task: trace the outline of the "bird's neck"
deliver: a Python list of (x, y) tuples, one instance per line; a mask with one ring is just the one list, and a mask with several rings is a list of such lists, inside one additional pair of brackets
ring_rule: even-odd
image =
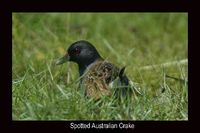
[(79, 76), (82, 76), (87, 67), (86, 65), (79, 65)]
[(93, 61), (93, 62), (81, 64), (78, 64), (79, 70), (79, 75), (82, 76), (83, 75), (85, 71), (88, 67), (89, 66), (97, 61), (99, 61), (103, 60), (103, 58), (99, 58)]

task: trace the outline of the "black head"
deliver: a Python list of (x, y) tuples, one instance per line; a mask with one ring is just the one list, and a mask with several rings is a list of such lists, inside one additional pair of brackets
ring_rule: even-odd
[(85, 67), (86, 67), (92, 63), (96, 60), (100, 58), (101, 58), (101, 57), (95, 47), (89, 42), (84, 40), (80, 40), (80, 41), (75, 42), (68, 48), (67, 53), (64, 57), (60, 58), (56, 63), (57, 65), (62, 64), (67, 61), (71, 61), (77, 63), (79, 65), (79, 69), (85, 69)]
[(101, 57), (100, 56), (98, 52), (94, 46), (89, 42), (88, 41), (80, 40), (82, 41), (78, 41), (74, 43), (69, 47), (67, 51), (68, 51), (69, 61), (72, 61), (78, 63), (80, 65), (88, 65), (92, 63), (97, 59)]

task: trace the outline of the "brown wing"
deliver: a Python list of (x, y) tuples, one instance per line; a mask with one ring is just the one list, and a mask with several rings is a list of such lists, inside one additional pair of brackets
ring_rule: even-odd
[(109, 95), (111, 94), (110, 90), (108, 86), (109, 83), (117, 77), (118, 73), (119, 72), (117, 66), (116, 68), (113, 64), (103, 61), (99, 61), (97, 62), (91, 66), (90, 66), (88, 71), (87, 71), (83, 80), (83, 85), (85, 86), (86, 90), (86, 95), (95, 99), (99, 99), (102, 95)]

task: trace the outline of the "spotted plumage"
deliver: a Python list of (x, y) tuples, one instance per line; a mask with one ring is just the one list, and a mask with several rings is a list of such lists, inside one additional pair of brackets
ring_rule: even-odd
[[(120, 69), (116, 66), (114, 64), (110, 63), (102, 58), (96, 49), (92, 44), (87, 41), (82, 40), (74, 43), (68, 48), (67, 53), (64, 57), (60, 58), (56, 63), (57, 64), (61, 64), (67, 61), (72, 61), (78, 64), (79, 69), (79, 73), (81, 77), (81, 88), (85, 89), (85, 92), (86, 96), (91, 97), (95, 99), (98, 99), (105, 95), (112, 95), (113, 89), (123, 90), (122, 92), (126, 91), (128, 87), (129, 83), (129, 79), (127, 77), (124, 73), (125, 66), (121, 69)], [(113, 86), (114, 81), (115, 82), (115, 86)]]

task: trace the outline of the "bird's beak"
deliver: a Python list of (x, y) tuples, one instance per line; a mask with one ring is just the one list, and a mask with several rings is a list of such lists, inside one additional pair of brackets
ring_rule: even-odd
[(58, 65), (62, 64), (70, 60), (70, 57), (67, 52), (65, 55), (57, 60), (55, 64)]

